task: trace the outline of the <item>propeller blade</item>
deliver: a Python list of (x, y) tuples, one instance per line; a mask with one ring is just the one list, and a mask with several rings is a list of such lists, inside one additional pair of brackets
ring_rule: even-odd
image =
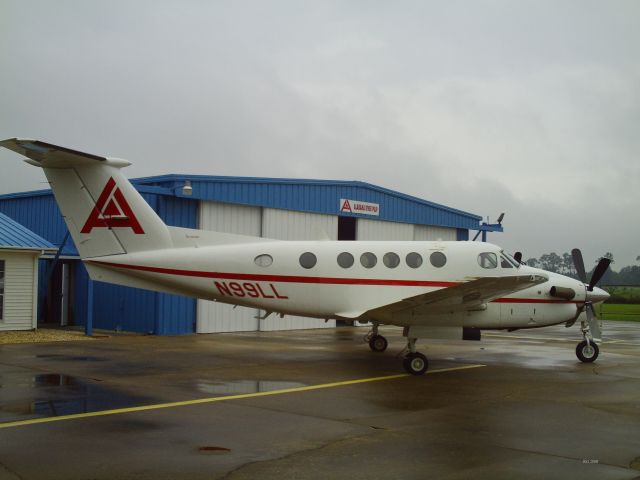
[(583, 258), (580, 250), (576, 248), (571, 251), (575, 268), (579, 278), (583, 283), (587, 283), (586, 271), (585, 270)]
[(589, 303), (586, 303), (585, 306), (587, 317), (587, 324), (588, 322), (590, 332), (593, 338), (599, 342), (602, 340), (602, 333), (600, 323), (596, 317), (594, 309), (593, 304)]
[(607, 258), (602, 258), (594, 270), (588, 288), (589, 291), (592, 291), (594, 287), (602, 277), (611, 263), (611, 260)]
[(522, 257), (522, 252), (516, 252), (514, 255), (514, 259), (519, 263), (521, 263)]

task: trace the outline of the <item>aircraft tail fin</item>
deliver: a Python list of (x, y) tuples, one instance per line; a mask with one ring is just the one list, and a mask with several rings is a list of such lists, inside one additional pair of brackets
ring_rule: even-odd
[(167, 248), (173, 246), (168, 228), (123, 174), (120, 169), (131, 164), (127, 161), (85, 153), (39, 141), (14, 138), (0, 141), (0, 145), (28, 157), (27, 163), (43, 168), (57, 202), (77, 248), (82, 258), (112, 255)]

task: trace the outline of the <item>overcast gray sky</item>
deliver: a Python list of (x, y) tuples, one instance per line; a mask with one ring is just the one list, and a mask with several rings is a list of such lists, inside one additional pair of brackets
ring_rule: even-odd
[[(588, 264), (609, 250), (615, 255), (615, 269), (634, 263), (640, 251), (640, 38), (638, 1), (350, 1), (59, 1), (0, 0), (0, 137), (34, 138), (89, 152), (126, 158), (135, 164), (125, 173), (131, 177), (170, 173), (293, 177), (362, 180), (495, 219), (504, 210), (506, 233), (490, 235), (490, 240), (511, 251), (523, 250), (526, 258), (581, 247)], [(17, 160), (18, 156), (4, 149), (0, 153), (0, 194), (45, 187), (43, 173)]]

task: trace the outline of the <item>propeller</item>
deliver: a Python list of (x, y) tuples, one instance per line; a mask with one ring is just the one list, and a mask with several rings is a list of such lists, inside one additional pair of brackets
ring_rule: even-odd
[[(594, 286), (596, 285), (605, 273), (611, 262), (609, 258), (602, 257), (593, 272), (590, 280), (586, 289), (590, 292), (593, 291)], [(576, 248), (572, 250), (572, 255), (575, 268), (579, 278), (584, 284), (587, 284), (586, 273), (583, 258), (580, 250)]]
[(611, 260), (607, 258), (601, 258), (593, 272), (588, 283), (583, 259), (581, 251), (577, 248), (572, 250), (572, 257), (577, 274), (579, 278), (585, 286), (585, 301), (583, 305), (578, 307), (576, 317), (565, 325), (568, 327), (572, 326), (583, 311), (586, 312), (588, 326), (591, 333), (594, 338), (601, 339), (601, 329), (596, 317), (592, 300), (601, 301), (607, 297), (599, 297), (599, 295), (590, 294), (602, 277), (610, 265)]

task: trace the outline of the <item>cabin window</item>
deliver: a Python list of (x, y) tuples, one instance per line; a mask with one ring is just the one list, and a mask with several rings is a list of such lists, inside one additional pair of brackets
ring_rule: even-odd
[(389, 252), (384, 255), (383, 260), (384, 265), (389, 268), (395, 268), (399, 265), (400, 261), (400, 260), (399, 256), (395, 253), (391, 252)]
[(304, 268), (308, 269), (312, 268), (316, 265), (317, 261), (317, 259), (316, 255), (311, 252), (305, 252), (300, 256), (299, 261), (300, 265)]
[(377, 259), (376, 255), (370, 252), (364, 252), (360, 257), (360, 262), (363, 267), (368, 268), (372, 268), (376, 265), (377, 261)]
[(413, 268), (417, 268), (421, 266), (423, 262), (423, 258), (420, 254), (415, 252), (412, 252), (406, 255), (406, 263), (409, 267)]
[(0, 260), (0, 322), (4, 318), (3, 314), (4, 296), (4, 291), (5, 269), (5, 262), (4, 260)]
[(338, 265), (342, 267), (343, 268), (350, 268), (354, 263), (354, 258), (352, 254), (348, 252), (343, 252), (338, 255), (337, 260)]
[(254, 262), (255, 264), (261, 267), (267, 267), (271, 266), (273, 262), (273, 258), (270, 255), (266, 254), (262, 254), (256, 257), (255, 256)]
[(498, 263), (496, 254), (492, 252), (483, 252), (478, 255), (478, 262), (481, 267), (487, 269), (493, 269), (497, 268)]
[(430, 261), (433, 266), (437, 268), (441, 268), (445, 265), (447, 260), (445, 255), (441, 252), (433, 252), (430, 256)]

